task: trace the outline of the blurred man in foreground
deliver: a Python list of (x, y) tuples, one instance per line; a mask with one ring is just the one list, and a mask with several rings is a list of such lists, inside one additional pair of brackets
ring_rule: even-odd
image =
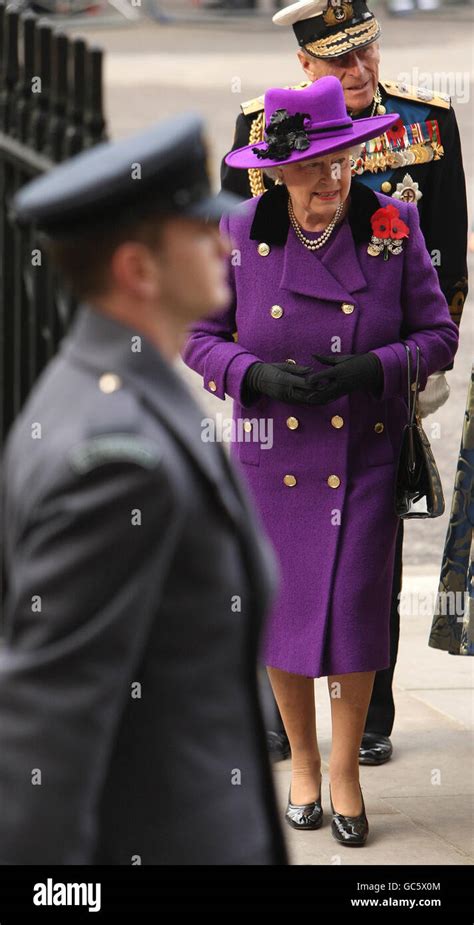
[(201, 315), (221, 310), (229, 298), (226, 276), (227, 243), (220, 240), (215, 222), (234, 205), (233, 197), (211, 198), (201, 120), (193, 115), (165, 122), (137, 137), (97, 147), (60, 166), (22, 189), (14, 205), (19, 222), (35, 222), (48, 238), (51, 255), (82, 303), (70, 334), (32, 392), (9, 437), (5, 458), (4, 521), (7, 584), (6, 643), (0, 658), (0, 864), (285, 864), (287, 859), (278, 823), (256, 683), (256, 651), (264, 614), (274, 589), (274, 561), (257, 532), (244, 492), (229, 467), (221, 445), (201, 441), (201, 413), (172, 366), (187, 325)]

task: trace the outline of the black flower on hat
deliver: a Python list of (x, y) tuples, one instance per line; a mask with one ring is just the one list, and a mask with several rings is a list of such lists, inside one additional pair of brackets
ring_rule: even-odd
[(296, 113), (290, 117), (286, 109), (279, 109), (273, 113), (265, 132), (266, 149), (253, 148), (252, 150), (258, 158), (279, 161), (286, 160), (293, 151), (306, 151), (311, 144), (304, 126), (304, 121), (310, 118), (309, 114)]

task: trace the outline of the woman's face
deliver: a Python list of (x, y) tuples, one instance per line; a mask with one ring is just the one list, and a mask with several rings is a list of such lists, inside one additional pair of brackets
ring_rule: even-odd
[(338, 206), (345, 201), (349, 193), (351, 178), (350, 150), (346, 149), (318, 158), (312, 158), (279, 168), (279, 174), (289, 191), (295, 211), (316, 222), (327, 224), (331, 221)]

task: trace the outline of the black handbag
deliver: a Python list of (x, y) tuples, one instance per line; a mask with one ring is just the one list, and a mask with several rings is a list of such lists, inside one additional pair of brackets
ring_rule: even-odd
[(408, 424), (404, 427), (398, 465), (395, 494), (395, 512), (401, 518), (433, 518), (441, 516), (445, 509), (445, 502), (439, 473), (429, 441), (424, 431), (420, 419), (415, 415), (419, 389), (420, 350), (416, 345), (416, 372), (413, 387), (411, 383), (411, 349), (405, 344), (407, 355), (408, 383)]

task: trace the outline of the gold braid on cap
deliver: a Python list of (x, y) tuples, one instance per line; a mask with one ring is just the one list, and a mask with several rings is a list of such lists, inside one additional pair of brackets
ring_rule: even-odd
[[(256, 168), (249, 168), (248, 175), (252, 197), (256, 197), (266, 192), (266, 188), (264, 184), (263, 175), (263, 170)], [(252, 122), (249, 137), (249, 145), (256, 144), (264, 140), (265, 124), (265, 118), (263, 110)]]
[(320, 38), (315, 41), (304, 46), (305, 50), (314, 56), (322, 58), (335, 57), (343, 54), (353, 48), (357, 48), (360, 44), (370, 44), (377, 39), (380, 34), (380, 27), (376, 19), (372, 19), (367, 23), (363, 23), (353, 26), (344, 27), (338, 32), (329, 36)]

